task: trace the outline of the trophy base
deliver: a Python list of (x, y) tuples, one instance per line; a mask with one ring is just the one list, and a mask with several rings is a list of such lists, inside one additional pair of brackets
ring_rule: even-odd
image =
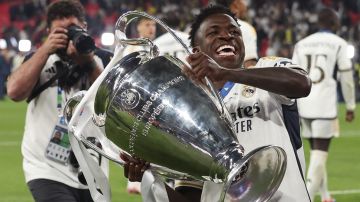
[(227, 178), (219, 201), (224, 201), (226, 198), (233, 202), (240, 201), (265, 201), (272, 197), (277, 190), (281, 183), (285, 173), (287, 163), (285, 150), (277, 146), (264, 146), (253, 150), (238, 162), (236, 166), (232, 169)]

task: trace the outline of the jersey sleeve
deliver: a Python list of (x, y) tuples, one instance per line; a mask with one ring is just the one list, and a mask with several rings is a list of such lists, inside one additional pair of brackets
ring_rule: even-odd
[(337, 62), (340, 73), (342, 71), (350, 71), (352, 67), (352, 63), (350, 58), (347, 55), (347, 45), (348, 45), (344, 40), (344, 42), (340, 44), (337, 56)]
[(354, 82), (353, 72), (351, 71), (345, 71), (340, 73), (340, 81), (342, 92), (346, 105), (346, 109), (349, 110), (354, 111), (356, 107), (355, 91)]
[[(285, 68), (289, 68), (294, 69), (298, 71), (304, 71), (300, 66), (294, 63), (290, 59), (286, 58), (271, 56), (267, 56), (269, 57), (260, 58), (260, 59), (256, 66), (258, 68), (274, 67)], [(280, 95), (275, 93), (269, 92), (269, 94), (282, 104), (287, 105), (291, 105), (295, 103), (295, 99), (292, 99), (287, 97), (283, 95)]]
[(352, 64), (351, 60), (347, 55), (347, 45), (346, 41), (342, 41), (344, 42), (340, 44), (337, 56), (337, 62), (342, 93), (346, 104), (346, 109), (349, 110), (354, 110), (356, 105), (355, 102), (355, 91), (353, 75), (352, 68)]

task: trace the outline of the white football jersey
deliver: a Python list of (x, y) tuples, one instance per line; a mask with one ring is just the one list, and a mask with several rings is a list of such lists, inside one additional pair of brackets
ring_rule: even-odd
[[(221, 96), (224, 98), (224, 102), (232, 118), (234, 129), (237, 135), (239, 142), (245, 149), (245, 154), (258, 147), (266, 145), (274, 145), (279, 146), (286, 151), (287, 159), (287, 169), (283, 180), (278, 190), (271, 200), (284, 202), (293, 201), (309, 201), (309, 200), (302, 172), (303, 170), (301, 163), (304, 162), (304, 155), (297, 155), (302, 152), (302, 144), (300, 136), (300, 131), (299, 120), (296, 101), (281, 95), (275, 94), (268, 91), (242, 84), (227, 82), (220, 92)], [(260, 58), (260, 59), (254, 68), (277, 67), (298, 68), (297, 65), (292, 64), (291, 60), (284, 58), (272, 57)]]
[(258, 58), (257, 49), (257, 34), (255, 28), (251, 25), (245, 21), (239, 20), (238, 19), (238, 23), (242, 32), (242, 36), (245, 48), (245, 56), (244, 61), (251, 59), (256, 59)]
[(310, 119), (322, 118), (329, 119), (337, 117), (337, 106), (336, 108), (337, 100), (337, 72), (352, 71), (352, 66), (351, 61), (347, 56), (346, 49), (347, 51), (347, 44), (345, 40), (330, 32), (322, 31), (313, 34), (299, 41), (295, 46), (293, 57), (293, 62), (298, 64), (308, 72), (312, 82), (312, 86), (311, 93), (305, 98), (298, 99), (299, 113), (302, 118), (312, 118)]
[[(165, 54), (171, 55), (178, 58), (183, 61), (185, 61), (185, 56), (186, 58), (187, 54), (183, 46), (177, 41), (174, 38), (170, 33), (165, 33), (154, 40), (154, 44), (158, 46), (160, 53), (160, 55), (167, 55)], [(174, 32), (184, 43), (189, 49), (190, 45), (190, 40), (188, 39), (189, 35), (186, 33), (175, 30), (174, 31)]]

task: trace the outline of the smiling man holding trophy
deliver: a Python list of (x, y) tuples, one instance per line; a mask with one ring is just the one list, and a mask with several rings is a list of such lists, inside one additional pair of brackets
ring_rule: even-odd
[[(217, 91), (209, 79), (205, 78), (206, 84), (194, 82), (182, 73), (182, 68), (186, 67), (179, 59), (169, 56), (157, 56), (158, 49), (147, 39), (126, 39), (124, 34), (126, 26), (136, 17), (143, 16), (153, 19), (160, 24), (176, 38), (171, 29), (155, 18), (144, 13), (134, 11), (125, 14), (119, 18), (115, 32), (119, 46), (129, 44), (150, 46), (150, 51), (135, 52), (122, 58), (118, 57), (120, 47), (116, 48), (114, 57), (104, 71), (89, 90), (70, 99), (65, 110), (71, 134), (70, 140), (75, 154), (87, 180), (94, 200), (99, 201), (110, 201), (110, 190), (105, 176), (88, 153), (86, 147), (90, 147), (107, 158), (122, 165), (127, 164), (119, 158), (120, 151), (129, 159), (137, 157), (151, 163), (149, 169), (155, 176), (165, 176), (169, 178), (203, 182), (210, 181), (223, 184), (220, 195), (213, 201), (222, 201), (226, 198), (236, 201), (265, 201), (272, 197), (278, 188), (284, 176), (287, 165), (287, 156), (283, 148), (266, 144), (261, 144), (252, 150), (247, 150), (245, 156), (243, 148), (239, 143), (231, 123), (231, 117)], [(102, 144), (102, 150), (86, 140), (87, 132), (97, 133)], [(149, 198), (144, 198), (144, 201), (157, 201)], [(189, 53), (184, 44), (179, 41)]]

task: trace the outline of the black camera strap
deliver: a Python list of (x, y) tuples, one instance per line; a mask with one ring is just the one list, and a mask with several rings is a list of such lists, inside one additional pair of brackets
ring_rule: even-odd
[[(48, 80), (48, 81), (41, 85), (40, 86), (36, 86), (32, 91), (30, 95), (27, 99), (26, 102), (28, 103), (46, 89), (51, 86), (53, 82), (54, 82), (59, 78), (65, 75), (68, 71), (56, 71), (56, 74)], [(55, 64), (59, 62), (61, 61), (56, 61)], [(60, 68), (56, 69), (58, 70)]]

